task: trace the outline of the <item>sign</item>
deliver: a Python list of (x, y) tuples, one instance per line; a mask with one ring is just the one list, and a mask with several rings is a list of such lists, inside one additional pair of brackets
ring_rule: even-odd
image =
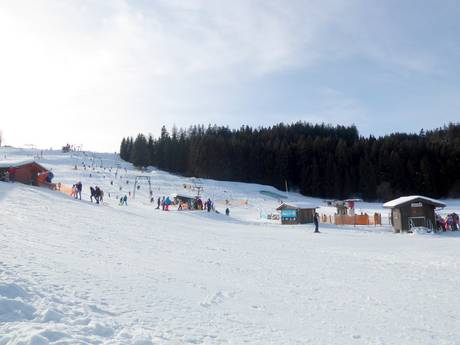
[(411, 207), (414, 208), (419, 208), (423, 207), (423, 204), (420, 202), (416, 202), (418, 203), (411, 203)]
[(296, 218), (297, 216), (297, 210), (282, 210), (281, 213), (281, 217), (284, 218)]

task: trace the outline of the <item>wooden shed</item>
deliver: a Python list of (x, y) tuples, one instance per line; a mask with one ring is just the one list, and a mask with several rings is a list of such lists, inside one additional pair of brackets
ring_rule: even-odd
[(431, 229), (435, 229), (436, 223), (435, 212), (436, 208), (442, 208), (446, 206), (445, 204), (437, 200), (422, 196), (405, 196), (388, 202), (383, 205), (386, 208), (391, 208), (391, 222), (395, 231), (395, 232), (410, 231), (415, 227), (425, 227)]
[(38, 163), (32, 160), (27, 161), (8, 161), (0, 162), (0, 175), (4, 176), (6, 172), (11, 167), (15, 168), (16, 171), (15, 176), (15, 181), (26, 184), (38, 185), (39, 180), (38, 177), (48, 173), (48, 169), (47, 169)]
[(293, 202), (291, 203), (282, 203), (276, 210), (281, 212), (281, 224), (293, 225), (294, 224), (302, 224), (313, 223), (314, 215), (318, 206), (312, 204), (301, 202)]

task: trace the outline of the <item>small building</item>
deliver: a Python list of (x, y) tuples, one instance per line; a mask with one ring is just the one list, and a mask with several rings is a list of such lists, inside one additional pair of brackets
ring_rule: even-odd
[(174, 204), (182, 206), (181, 207), (181, 209), (186, 210), (202, 210), (203, 208), (203, 202), (200, 196), (192, 196), (181, 194), (172, 194), (172, 197), (174, 201)]
[(6, 161), (0, 162), (0, 176), (5, 176), (7, 171), (11, 167), (15, 168), (15, 181), (26, 184), (39, 185), (41, 180), (45, 178), (39, 178), (40, 176), (43, 177), (48, 174), (48, 169), (47, 169), (38, 163), (33, 160), (29, 160), (27, 161)]
[(327, 201), (327, 202), (329, 206), (335, 206), (336, 208), (336, 215), (341, 216), (354, 216), (355, 214), (355, 206), (357, 202), (361, 202), (363, 200), (359, 199), (345, 199), (347, 200), (343, 200)]
[(337, 215), (342, 216), (346, 216), (348, 213), (348, 208), (345, 202), (343, 201), (337, 201), (335, 205), (337, 211), (336, 212)]
[(422, 196), (405, 196), (385, 203), (383, 207), (391, 209), (391, 222), (395, 231), (395, 232), (410, 231), (414, 227), (425, 227), (430, 229), (434, 229), (436, 225), (436, 221), (435, 212), (436, 208), (442, 208), (447, 205), (437, 200)]
[(289, 225), (313, 223), (314, 215), (318, 206), (309, 203), (303, 202), (290, 202), (288, 203), (282, 203), (276, 210), (281, 212), (281, 224)]

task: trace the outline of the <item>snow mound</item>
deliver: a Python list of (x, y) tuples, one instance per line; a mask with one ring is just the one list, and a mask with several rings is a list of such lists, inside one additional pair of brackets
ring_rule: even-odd
[(36, 309), (32, 306), (20, 300), (4, 298), (5, 297), (0, 297), (0, 322), (15, 322), (27, 320), (33, 320), (35, 317)]
[(0, 296), (12, 299), (19, 297), (21, 298), (25, 298), (29, 296), (29, 295), (23, 288), (18, 285), (14, 283), (0, 283)]
[[(21, 278), (15, 277), (13, 272), (7, 267), (3, 266), (0, 281), (4, 280), (0, 285), (0, 344), (31, 345), (66, 344), (103, 344), (107, 342), (124, 343), (153, 344), (148, 336), (136, 337), (136, 330), (129, 327), (121, 327), (115, 322), (105, 317), (115, 315), (100, 305), (89, 303), (85, 297), (73, 294), (63, 293), (63, 287), (54, 284), (38, 291), (34, 284)], [(10, 279), (14, 279), (14, 282), (5, 282)]]

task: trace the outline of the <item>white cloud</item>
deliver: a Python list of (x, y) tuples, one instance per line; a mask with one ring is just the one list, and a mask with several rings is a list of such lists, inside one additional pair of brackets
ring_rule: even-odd
[[(238, 93), (247, 91), (244, 83), (271, 74), (308, 68), (313, 69), (326, 61), (363, 56), (396, 69), (419, 71), (433, 69), (436, 63), (432, 56), (408, 49), (401, 49), (401, 40), (393, 37), (398, 31), (385, 28), (388, 12), (382, 5), (371, 11), (363, 0), (255, 1), (240, 0), (226, 1), (199, 0), (193, 1), (165, 0), (154, 1), (94, 0), (71, 1), (51, 0), (0, 1), (0, 40), (2, 47), (0, 58), (0, 92), (3, 96), (0, 112), (5, 133), (15, 133), (15, 145), (31, 141), (45, 145), (60, 144), (65, 141), (86, 142), (97, 148), (116, 149), (120, 136), (157, 129), (164, 123), (206, 122), (217, 118), (216, 113), (231, 115), (232, 103), (238, 101)], [(333, 106), (325, 97), (323, 115), (332, 112), (348, 114), (350, 106), (343, 102)], [(106, 128), (106, 140), (99, 139), (100, 128)], [(362, 108), (355, 99), (352, 108)], [(31, 129), (23, 129), (26, 122)]]

